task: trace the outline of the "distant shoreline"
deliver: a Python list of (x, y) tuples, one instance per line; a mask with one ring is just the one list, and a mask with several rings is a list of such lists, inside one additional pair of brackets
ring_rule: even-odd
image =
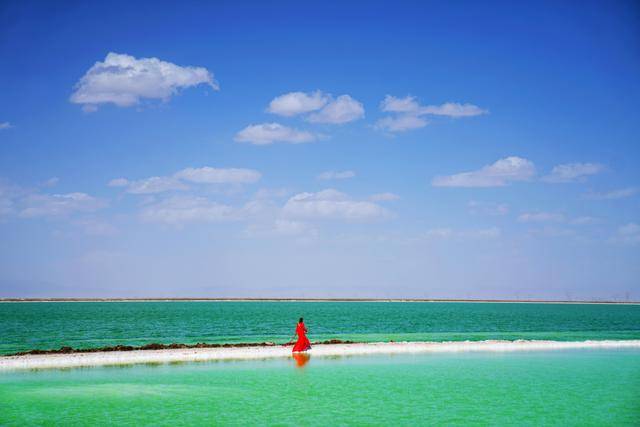
[(39, 302), (407, 302), (460, 303), (515, 303), (560, 304), (576, 304), (639, 305), (640, 301), (629, 301), (565, 300), (521, 299), (449, 299), (427, 298), (0, 298), (0, 303)]

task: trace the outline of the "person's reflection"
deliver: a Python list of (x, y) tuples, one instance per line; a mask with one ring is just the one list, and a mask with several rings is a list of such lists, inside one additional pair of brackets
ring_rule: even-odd
[(300, 368), (304, 367), (308, 362), (310, 359), (310, 354), (306, 353), (293, 353), (292, 356), (296, 362), (296, 367)]

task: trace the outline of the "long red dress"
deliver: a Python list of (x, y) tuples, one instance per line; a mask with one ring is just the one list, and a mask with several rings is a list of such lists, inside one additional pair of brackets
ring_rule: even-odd
[(306, 336), (307, 329), (303, 322), (298, 323), (296, 328), (296, 332), (298, 339), (293, 348), (292, 352), (300, 352), (309, 350), (311, 347), (310, 342)]

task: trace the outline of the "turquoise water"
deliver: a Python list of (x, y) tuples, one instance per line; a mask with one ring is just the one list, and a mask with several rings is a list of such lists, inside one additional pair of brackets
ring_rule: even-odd
[(100, 424), (137, 425), (492, 425), (624, 426), (640, 425), (640, 350), (582, 350), (566, 351), (499, 353), (466, 353), (338, 358), (312, 358), (300, 369), (292, 359), (256, 361), (147, 365), (25, 372), (0, 373), (0, 425), (52, 425), (79, 426)]
[(224, 343), (272, 341), (285, 342), (291, 338), (298, 317), (303, 316), (310, 331), (310, 340), (315, 341), (334, 338), (366, 342), (377, 341), (430, 341), (508, 339), (586, 340), (591, 339), (640, 339), (640, 305), (536, 304), (498, 303), (385, 303), (341, 302), (78, 302), (72, 303), (0, 303), (0, 354), (35, 349), (48, 349), (69, 346), (76, 348), (102, 347), (120, 344), (141, 345), (152, 342), (166, 343), (195, 343), (199, 342)]

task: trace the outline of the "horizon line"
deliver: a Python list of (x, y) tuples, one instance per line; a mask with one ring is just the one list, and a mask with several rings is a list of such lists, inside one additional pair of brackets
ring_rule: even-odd
[(441, 298), (298, 298), (292, 297), (280, 298), (274, 297), (270, 298), (234, 297), (142, 297), (72, 298), (0, 298), (0, 302), (147, 302), (196, 302), (200, 301), (239, 302), (449, 302), (480, 303), (545, 303), (568, 304), (620, 304), (639, 305), (640, 301), (593, 300), (564, 300), (542, 299), (505, 299)]

